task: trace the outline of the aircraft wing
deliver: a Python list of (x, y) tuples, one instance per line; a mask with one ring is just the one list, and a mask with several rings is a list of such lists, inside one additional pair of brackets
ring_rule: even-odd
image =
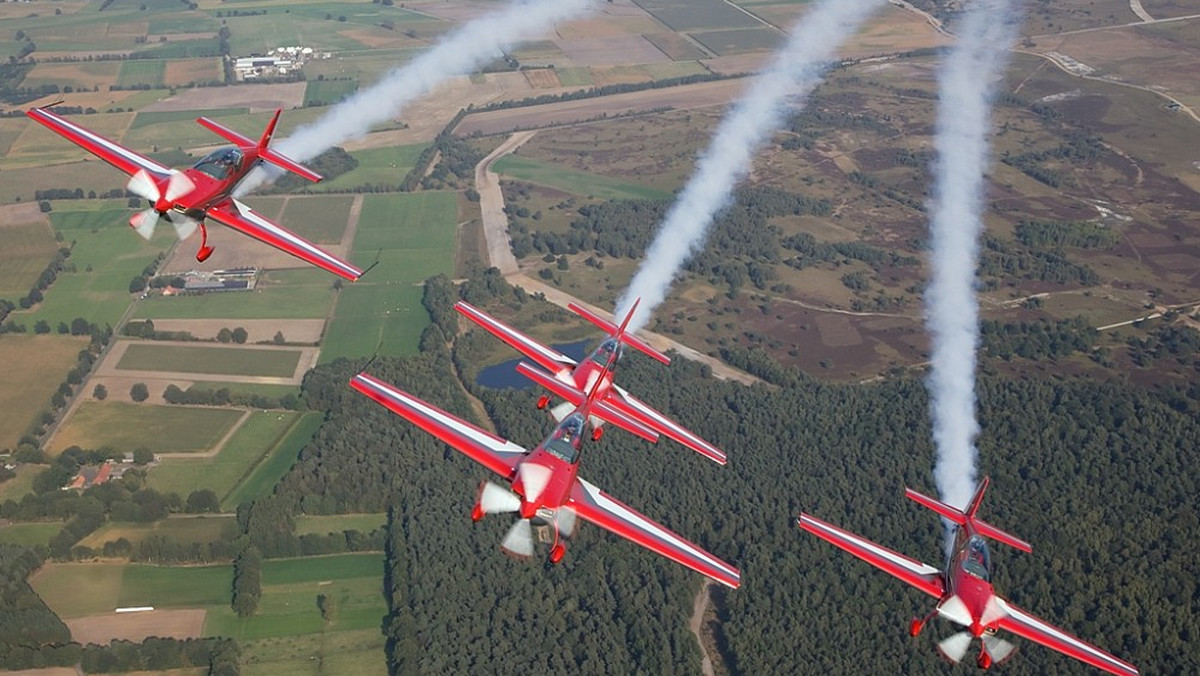
[(941, 573), (938, 569), (905, 556), (815, 518), (802, 512), (798, 520), (799, 527), (821, 538), (863, 560), (883, 570), (934, 597), (941, 598), (946, 590)]
[(606, 395), (605, 401), (619, 411), (645, 424), (660, 434), (672, 439), (722, 465), (726, 464), (727, 458), (725, 453), (689, 430), (667, 417), (614, 384)]
[(349, 382), (352, 388), (364, 394), (485, 467), (506, 478), (512, 478), (517, 465), (527, 452), (523, 447), (496, 436), (365, 373), (359, 373)]
[(502, 323), (465, 302), (459, 301), (455, 306), (456, 310), (550, 372), (556, 374), (565, 369), (572, 369), (577, 365), (573, 359), (541, 344), (520, 332)]
[(237, 200), (229, 199), (207, 209), (207, 216), (221, 223), (294, 256), (304, 261), (351, 281), (355, 281), (363, 274), (362, 270), (332, 255), (308, 241), (257, 213)]
[[(636, 418), (629, 416), (616, 408), (608, 404), (607, 400), (593, 401), (589, 409), (589, 415), (613, 424), (652, 443), (657, 443), (660, 434)], [(517, 372), (527, 377), (575, 406), (581, 406), (588, 397), (575, 387), (521, 361), (516, 368)]]
[(1051, 648), (1093, 666), (1113, 674), (1134, 676), (1139, 673), (1136, 667), (1100, 649), (1072, 636), (996, 596), (997, 604), (1005, 611), (1005, 615), (997, 621), (997, 627)]
[(571, 492), (570, 502), (578, 516), (615, 534), (627, 539), (730, 587), (736, 589), (740, 584), (740, 571), (690, 542), (611, 497), (589, 482), (577, 478)]
[(84, 128), (53, 112), (46, 108), (35, 108), (27, 111), (27, 115), (37, 122), (81, 147), (129, 175), (136, 174), (140, 169), (159, 179), (170, 175), (171, 169)]

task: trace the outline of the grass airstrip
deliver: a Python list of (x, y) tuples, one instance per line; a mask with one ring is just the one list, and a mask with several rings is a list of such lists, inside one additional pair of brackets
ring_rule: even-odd
[(429, 319), (421, 303), (422, 291), (418, 284), (432, 275), (453, 273), (457, 224), (457, 195), (451, 191), (366, 195), (353, 246), (352, 261), (364, 267), (379, 259), (379, 265), (355, 284), (345, 286), (339, 293), (333, 319), (327, 331), (320, 361), (328, 362), (340, 357), (362, 357), (377, 353), (391, 355), (415, 353), (418, 340)]
[(147, 481), (149, 486), (159, 491), (174, 492), (185, 498), (191, 491), (211, 488), (222, 501), (223, 508), (233, 510), (243, 501), (265, 495), (293, 463), (300, 450), (320, 425), (321, 415), (316, 413), (302, 414), (285, 411), (253, 412), (218, 453), (213, 457), (168, 458), (149, 470)]

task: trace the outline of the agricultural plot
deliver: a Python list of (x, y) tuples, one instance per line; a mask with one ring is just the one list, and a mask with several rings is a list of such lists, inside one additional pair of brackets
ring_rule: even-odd
[(116, 368), (120, 370), (134, 370), (218, 374), (233, 374), (245, 376), (292, 377), (302, 354), (299, 350), (153, 344), (147, 343), (129, 344)]
[[(212, 515), (192, 516), (188, 515), (147, 523), (139, 523), (107, 522), (82, 540), (79, 544), (97, 549), (102, 548), (105, 543), (123, 538), (132, 543), (135, 548), (148, 537), (156, 535), (163, 536), (174, 542), (186, 545), (197, 543), (202, 544), (230, 538), (237, 533), (236, 517), (229, 515)], [(180, 494), (186, 500), (187, 492)], [(0, 530), (0, 539), (4, 531)]]
[(176, 457), (164, 459), (160, 464), (149, 471), (147, 481), (149, 486), (164, 492), (174, 492), (185, 498), (192, 490), (211, 489), (223, 500), (264, 463), (271, 463), (276, 453), (290, 451), (290, 445), (283, 443), (300, 420), (307, 420), (308, 416), (301, 416), (295, 412), (266, 411), (253, 413), (239, 428), (217, 455), (209, 457)]
[(33, 479), (40, 472), (47, 469), (47, 465), (20, 464), (15, 471), (17, 476), (0, 483), (0, 501), (14, 500), (18, 501), (27, 494), (32, 493)]
[(19, 439), (37, 423), (42, 412), (49, 409), (51, 397), (76, 363), (78, 352), (87, 346), (87, 338), (56, 335), (34, 335), (7, 334), (0, 341), (0, 360), (5, 366), (0, 371), (0, 440), (0, 448), (15, 448)]
[(572, 194), (598, 198), (603, 200), (614, 199), (649, 199), (666, 200), (672, 197), (670, 193), (604, 176), (585, 172), (517, 155), (508, 155), (495, 162), (492, 169), (500, 174), (525, 181), (558, 189)]
[(682, 32), (737, 28), (750, 28), (763, 26), (761, 22), (722, 0), (639, 0), (637, 4), (675, 31)]
[(245, 115), (249, 113), (249, 108), (218, 108), (216, 109), (204, 109), (184, 111), (166, 111), (138, 112), (129, 127), (130, 130), (143, 128), (158, 124), (177, 122), (191, 122), (201, 116), (217, 119), (232, 116)]
[(457, 224), (457, 201), (454, 192), (423, 192), (415, 194), (366, 195), (353, 247), (352, 260), (359, 265), (370, 265), (378, 256), (380, 263), (367, 278), (340, 291), (321, 357), (323, 363), (340, 357), (355, 357), (373, 354), (406, 354), (414, 352), (421, 332), (428, 323), (427, 315), (420, 303), (421, 289), (415, 285), (432, 275), (453, 273)]
[[(129, 284), (175, 236), (168, 228), (161, 228), (149, 243), (123, 226), (132, 211), (111, 208), (111, 201), (58, 202), (50, 217), (55, 230), (63, 235), (64, 244), (73, 246), (69, 262), (75, 270), (61, 272), (54, 283), (45, 293), (45, 300), (29, 313), (17, 313), (13, 318), (30, 325), (39, 320), (46, 320), (52, 326), (81, 317), (100, 326), (116, 324), (130, 303)], [(66, 211), (62, 208), (81, 209), (76, 211)]]
[(222, 509), (233, 511), (242, 503), (269, 495), (277, 483), (290, 469), (295, 462), (300, 452), (309, 441), (323, 422), (323, 414), (316, 412), (311, 412), (300, 416), (290, 428), (273, 444), (268, 448), (262, 460), (252, 468), (236, 487), (222, 498)]
[(334, 105), (358, 89), (358, 82), (353, 80), (309, 80), (307, 84), (304, 96), (304, 106)]
[(72, 445), (93, 449), (109, 446), (122, 451), (131, 451), (140, 447), (145, 447), (156, 453), (190, 453), (208, 451), (225, 435), (242, 416), (244, 411), (236, 409), (143, 405), (115, 402), (84, 401), (53, 437), (48, 450), (54, 454)]
[(771, 29), (761, 27), (753, 28), (698, 32), (690, 34), (693, 38), (718, 55), (722, 56), (772, 50), (778, 47), (783, 41), (783, 35)]
[(121, 87), (132, 88), (145, 86), (162, 87), (165, 72), (166, 62), (161, 60), (144, 59), (122, 61), (117, 83)]
[(102, 90), (107, 90), (109, 85), (116, 84), (123, 62), (115, 61), (94, 61), (92, 62), (55, 63), (39, 63), (30, 72), (22, 82), (22, 86), (32, 89), (49, 85), (55, 85), (61, 88), (69, 86), (75, 89), (90, 89), (97, 86)]
[(164, 77), (164, 83), (169, 86), (186, 86), (195, 83), (205, 83), (222, 82), (224, 78), (223, 65), (220, 57), (205, 57), (190, 59), (175, 59), (167, 61)]
[(377, 628), (245, 641), (240, 642), (243, 658), (240, 671), (247, 676), (295, 676), (303, 674), (317, 676), (324, 673), (341, 674), (353, 674), (357, 676), (386, 676), (385, 639)]
[(346, 229), (354, 197), (349, 195), (333, 195), (319, 197), (301, 196), (288, 197), (280, 220), (292, 231), (318, 244), (336, 244), (340, 242)]
[[(397, 5), (334, 3), (295, 4), (268, 7), (266, 15), (225, 17), (225, 21), (231, 31), (230, 46), (233, 54), (265, 53), (278, 46), (302, 44), (321, 50), (343, 52), (361, 50), (387, 43), (399, 44), (403, 42), (403, 26), (437, 22), (429, 17), (402, 9)], [(384, 22), (391, 22), (400, 30), (390, 31), (379, 26)]]
[(47, 545), (51, 539), (61, 531), (63, 526), (61, 522), (42, 523), (18, 523), (0, 526), (0, 543), (30, 546)]
[(403, 146), (358, 150), (351, 153), (360, 163), (356, 168), (335, 178), (310, 187), (310, 191), (335, 190), (345, 190), (363, 186), (378, 185), (399, 185), (414, 166), (420, 154), (428, 144), (416, 144)]
[(3, 244), (0, 248), (0, 297), (14, 301), (27, 294), (53, 256), (60, 244), (56, 242), (51, 230), (38, 213), (36, 222), (9, 222), (0, 225), (0, 240)]
[[(239, 619), (226, 604), (219, 608), (210, 608), (205, 628), (206, 635), (221, 635), (234, 637), (240, 641), (326, 632), (351, 631), (378, 627), (382, 617), (387, 611), (382, 592), (383, 555), (378, 552), (264, 561), (262, 577), (262, 595), (257, 616)], [(327, 598), (328, 619), (323, 619), (316, 602), (318, 593)]]

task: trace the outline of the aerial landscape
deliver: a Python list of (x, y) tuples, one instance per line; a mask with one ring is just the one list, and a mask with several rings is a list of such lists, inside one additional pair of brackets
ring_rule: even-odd
[[(1014, 674), (1200, 673), (1200, 472), (1200, 83), (1200, 9), (1175, 0), (155, 0), (0, 1), (0, 609), (0, 669), (53, 676), (81, 673), (261, 674), (578, 673), (788, 674), (949, 673), (979, 665)], [(960, 580), (982, 579), (1004, 612), (974, 607)], [(939, 599), (934, 605), (846, 552)]]

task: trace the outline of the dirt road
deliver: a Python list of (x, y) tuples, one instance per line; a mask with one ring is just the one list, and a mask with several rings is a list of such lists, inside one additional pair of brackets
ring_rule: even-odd
[(491, 169), (494, 162), (501, 157), (512, 152), (531, 138), (537, 132), (533, 131), (516, 132), (481, 161), (475, 168), (475, 185), (479, 194), (483, 225), (490, 264), (507, 276), (518, 272), (518, 265), (511, 249), (511, 241), (508, 234), (508, 220), (504, 210), (504, 200), (498, 177)]

